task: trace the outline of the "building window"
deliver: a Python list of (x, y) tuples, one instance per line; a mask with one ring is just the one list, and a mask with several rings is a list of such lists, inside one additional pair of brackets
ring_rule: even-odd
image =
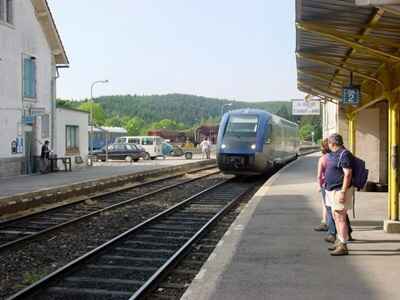
[(10, 24), (14, 24), (14, 1), (12, 0), (0, 0), (0, 21), (2, 21)]
[(33, 57), (25, 57), (23, 60), (23, 92), (24, 98), (36, 98), (36, 59)]
[(5, 19), (5, 2), (2, 0), (0, 0), (0, 21), (4, 21)]
[(67, 125), (66, 128), (66, 153), (79, 153), (79, 127), (77, 126), (73, 126)]
[(6, 11), (6, 22), (12, 24), (14, 23), (14, 17), (13, 4), (13, 0), (6, 0), (6, 7), (5, 5)]

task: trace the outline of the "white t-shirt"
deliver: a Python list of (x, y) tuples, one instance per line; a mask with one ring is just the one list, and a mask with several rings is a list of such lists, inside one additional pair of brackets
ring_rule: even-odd
[(206, 140), (205, 140), (201, 142), (200, 146), (202, 151), (208, 150), (210, 147), (210, 143)]

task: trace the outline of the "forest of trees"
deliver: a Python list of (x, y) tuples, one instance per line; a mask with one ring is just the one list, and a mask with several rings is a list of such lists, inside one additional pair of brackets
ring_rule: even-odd
[[(149, 96), (127, 95), (120, 95), (101, 97), (95, 99), (93, 105), (94, 117), (96, 124), (100, 125), (122, 127), (127, 128), (129, 135), (144, 134), (150, 129), (170, 129), (183, 130), (193, 128), (203, 124), (216, 124), (219, 122), (223, 105), (232, 104), (229, 108), (225, 105), (225, 110), (229, 109), (252, 108), (263, 109), (299, 124), (301, 138), (305, 140), (311, 140), (311, 132), (315, 132), (315, 138), (318, 139), (322, 136), (321, 121), (320, 116), (292, 116), (292, 107), (290, 101), (277, 101), (251, 102), (233, 101), (181, 94), (170, 94), (166, 95), (153, 95)], [(58, 99), (58, 105), (82, 109), (82, 110), (89, 111), (92, 104), (87, 99), (79, 101), (64, 100)]]

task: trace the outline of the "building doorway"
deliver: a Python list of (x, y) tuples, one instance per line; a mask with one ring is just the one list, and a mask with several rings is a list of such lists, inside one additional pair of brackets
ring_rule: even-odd
[(34, 159), (33, 154), (33, 146), (32, 148), (33, 142), (33, 132), (31, 131), (25, 131), (25, 174), (32, 174), (33, 172)]

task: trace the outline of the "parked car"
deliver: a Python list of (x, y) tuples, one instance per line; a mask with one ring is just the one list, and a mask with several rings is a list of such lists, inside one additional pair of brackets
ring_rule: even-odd
[[(141, 147), (137, 145), (133, 144), (122, 144), (116, 143), (108, 146), (108, 159), (113, 160), (125, 160), (129, 162), (133, 161), (136, 162), (141, 158), (145, 159), (146, 155), (146, 151)], [(106, 161), (106, 155), (107, 155), (105, 146), (100, 150), (94, 151), (93, 155), (94, 154), (97, 160)]]
[(193, 155), (192, 152), (188, 151), (185, 151), (180, 147), (176, 145), (170, 144), (166, 142), (163, 142), (162, 145), (162, 151), (163, 155), (168, 156), (176, 157), (183, 156), (187, 159), (192, 159)]
[(155, 159), (158, 157), (164, 157), (162, 150), (161, 143), (162, 145), (163, 140), (161, 137), (157, 136), (125, 136), (117, 138), (117, 143), (126, 144), (131, 144), (131, 143), (142, 146), (146, 151), (146, 155), (145, 159)]

